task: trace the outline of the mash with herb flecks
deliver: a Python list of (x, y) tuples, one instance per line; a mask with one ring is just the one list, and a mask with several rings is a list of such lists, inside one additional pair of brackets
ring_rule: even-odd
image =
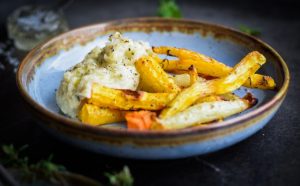
[(56, 94), (57, 103), (63, 113), (73, 118), (76, 118), (81, 100), (85, 98), (89, 98), (91, 93), (91, 88), (93, 83), (98, 83), (104, 86), (112, 88), (136, 90), (139, 82), (139, 74), (134, 66), (134, 62), (141, 57), (145, 55), (151, 55), (152, 50), (148, 42), (134, 41), (125, 38), (118, 32), (109, 37), (109, 41), (104, 48), (95, 48), (86, 56), (84, 60), (67, 71), (66, 71)]

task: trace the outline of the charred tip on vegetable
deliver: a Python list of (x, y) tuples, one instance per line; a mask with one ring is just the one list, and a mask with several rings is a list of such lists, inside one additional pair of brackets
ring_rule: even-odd
[(171, 54), (171, 50), (169, 48), (167, 51), (167, 55), (170, 56), (175, 56)]
[(194, 65), (191, 65), (188, 69), (188, 70), (192, 71), (196, 70), (195, 69)]
[(141, 99), (141, 98), (144, 94), (144, 92), (140, 91), (125, 90), (122, 90), (122, 91), (124, 94), (124, 96), (129, 98), (137, 100)]
[(244, 99), (248, 101), (250, 105), (249, 107), (253, 107), (254, 106), (258, 103), (258, 99), (254, 97), (252, 93), (248, 92), (247, 93), (243, 98)]
[(252, 86), (252, 80), (250, 76), (249, 79), (248, 77), (250, 86)]
[(268, 80), (266, 76), (263, 76), (262, 81), (259, 83), (263, 85), (268, 85)]

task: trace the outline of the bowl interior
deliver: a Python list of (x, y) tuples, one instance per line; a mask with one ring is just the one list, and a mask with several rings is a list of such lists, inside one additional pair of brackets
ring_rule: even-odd
[[(161, 46), (165, 45), (186, 48), (212, 57), (230, 66), (235, 66), (249, 51), (257, 50), (265, 55), (267, 59), (267, 63), (258, 71), (260, 73), (272, 76), (275, 80), (279, 88), (283, 85), (283, 75), (277, 58), (267, 49), (254, 39), (246, 36), (237, 32), (218, 27), (211, 29), (202, 25), (196, 31), (194, 27), (184, 27), (184, 30), (169, 28), (164, 30), (164, 26), (159, 30), (146, 31), (137, 29), (133, 24), (132, 28), (128, 22), (125, 30), (104, 25), (106, 31), (102, 31), (104, 26), (99, 27), (87, 27), (67, 33), (52, 40), (39, 48), (25, 59), (26, 64), (23, 71), (22, 80), (24, 87), (31, 98), (40, 105), (50, 111), (57, 114), (61, 113), (56, 103), (55, 94), (63, 77), (65, 71), (74, 65), (82, 61), (85, 55), (96, 46), (104, 46), (107, 41), (108, 35), (117, 31), (121, 31), (127, 37), (134, 40), (141, 40), (149, 42), (152, 46)], [(238, 95), (242, 96), (249, 92), (253, 93), (258, 100), (258, 104), (254, 107), (240, 114), (232, 117), (237, 117), (253, 110), (272, 99), (278, 91), (272, 91), (253, 89), (243, 87), (234, 92)], [(77, 40), (70, 40), (70, 37), (75, 37), (87, 33), (94, 37), (83, 44)], [(45, 51), (52, 47), (56, 51), (49, 55), (39, 55)], [(68, 49), (64, 49), (64, 42), (67, 42)], [(220, 33), (225, 35), (225, 37), (218, 37)], [(98, 31), (91, 34), (93, 29)], [(208, 29), (204, 34), (203, 29)], [(60, 45), (56, 45), (59, 41)]]

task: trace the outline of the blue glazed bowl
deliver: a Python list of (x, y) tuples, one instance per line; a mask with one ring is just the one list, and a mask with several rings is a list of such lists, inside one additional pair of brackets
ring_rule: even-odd
[[(32, 50), (25, 58), (19, 67), (17, 74), (17, 84), (22, 95), (29, 107), (40, 119), (40, 124), (51, 133), (64, 141), (89, 150), (109, 155), (139, 159), (162, 159), (179, 158), (208, 153), (230, 146), (250, 136), (266, 125), (268, 121), (272, 118), (280, 106), (286, 95), (289, 83), (289, 74), (288, 69), (284, 61), (277, 52), (268, 45), (258, 39), (234, 30), (218, 25), (196, 21), (154, 18), (138, 18), (115, 21), (93, 25), (73, 30), (54, 38)], [(88, 52), (96, 46), (103, 46), (107, 39), (108, 35), (117, 31), (122, 32), (126, 37), (136, 40), (144, 40), (155, 46), (166, 45), (187, 48), (205, 54), (229, 65), (233, 66), (250, 51), (257, 50), (266, 56), (268, 62), (260, 69), (260, 73), (272, 76), (278, 85), (275, 91), (242, 88), (234, 92), (242, 96), (248, 91), (252, 92), (259, 101), (256, 106), (244, 112), (217, 123), (178, 130), (164, 131), (140, 131), (109, 127), (99, 127), (84, 125), (78, 121), (69, 118), (61, 114), (55, 100), (55, 92), (59, 85), (65, 71), (72, 66), (81, 61)]]

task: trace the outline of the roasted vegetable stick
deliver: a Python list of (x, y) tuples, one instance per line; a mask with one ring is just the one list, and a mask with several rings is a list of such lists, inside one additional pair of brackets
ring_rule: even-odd
[(244, 84), (244, 86), (251, 88), (266, 89), (270, 89), (270, 90), (275, 88), (276, 86), (276, 84), (273, 78), (272, 77), (258, 74), (252, 74), (254, 75), (250, 76)]
[[(198, 73), (215, 77), (223, 77), (227, 75), (232, 71), (232, 67), (227, 66), (224, 64), (212, 58), (206, 56), (189, 50), (172, 47), (153, 47), (154, 52), (161, 54), (165, 54), (178, 57), (181, 59), (179, 60), (170, 60), (166, 59), (158, 61), (164, 70), (171, 72), (178, 70), (187, 70), (193, 64)], [(274, 89), (276, 85), (274, 79), (269, 76), (266, 76), (258, 74), (253, 74), (243, 85), (250, 88), (269, 89)], [(156, 60), (159, 60), (157, 57)]]
[(126, 110), (137, 110), (141, 109), (150, 110), (160, 110), (164, 108), (176, 95), (176, 93), (149, 93), (140, 91), (122, 90), (118, 89), (114, 89), (102, 86), (98, 84), (93, 84), (91, 97), (87, 101), (92, 104), (96, 105), (100, 107), (115, 109)]
[(226, 93), (228, 94), (216, 95), (208, 95), (210, 96), (201, 97), (195, 101), (194, 105), (200, 103), (207, 102), (220, 101), (224, 100), (222, 101), (232, 101), (237, 99), (241, 99), (240, 98), (232, 93)]
[[(193, 63), (195, 67), (197, 71), (197, 72), (201, 72), (206, 75), (212, 76), (216, 73), (212, 72), (212, 73), (206, 71), (209, 69), (201, 68), (204, 66), (199, 61), (187, 60), (169, 60), (165, 59), (160, 61), (160, 65), (161, 65), (163, 69), (169, 72), (175, 72), (179, 70), (188, 70), (189, 66)], [(244, 84), (244, 86), (251, 88), (268, 89), (274, 89), (276, 86), (274, 79), (272, 77), (258, 74), (253, 74)], [(223, 70), (225, 71), (219, 71), (217, 76), (216, 74), (215, 77), (221, 77), (230, 72), (233, 69), (230, 67), (225, 69)]]
[(233, 93), (227, 93), (225, 94), (220, 95), (218, 96), (222, 99), (221, 100), (227, 101), (231, 101), (236, 100), (241, 98), (239, 97)]
[(171, 79), (172, 78), (176, 85), (182, 88), (183, 88), (187, 87), (191, 85), (191, 79), (189, 74), (187, 73), (183, 73), (185, 74), (175, 74), (169, 75)]
[(139, 89), (143, 91), (152, 92), (162, 92), (160, 93), (167, 92), (179, 92), (180, 88), (176, 85), (172, 78), (171, 79), (168, 75), (153, 57), (147, 56), (148, 57), (143, 57), (138, 60), (135, 62), (135, 66), (140, 75), (140, 78)]
[(178, 65), (174, 64), (175, 60), (170, 60), (169, 62), (165, 60), (164, 64), (165, 62), (164, 68), (173, 68), (177, 66), (178, 69), (179, 67), (183, 70), (187, 70), (191, 65), (195, 65), (195, 69), (196, 68), (198, 73), (204, 74), (216, 77), (221, 77), (226, 75), (230, 72), (232, 68), (227, 66), (224, 64), (210, 57), (189, 50), (173, 47), (167, 47), (161, 46), (163, 47), (153, 47), (153, 51), (159, 54), (165, 54), (171, 56), (175, 56), (179, 58), (180, 60), (180, 64)]
[(218, 95), (208, 95), (210, 96), (201, 97), (194, 102), (194, 106), (196, 104), (207, 102), (221, 101), (223, 99)]
[(79, 119), (84, 123), (92, 125), (99, 125), (117, 122), (124, 121), (125, 119), (124, 115), (125, 113), (123, 111), (110, 109), (104, 108), (100, 108), (97, 106), (91, 104), (87, 104), (85, 103), (82, 107), (78, 115)]
[(248, 100), (238, 99), (233, 101), (217, 101), (200, 103), (190, 107), (187, 109), (173, 116), (168, 117), (163, 119), (159, 119), (158, 122), (162, 127), (160, 128), (167, 129), (178, 129), (183, 128), (190, 127), (196, 124), (204, 123), (225, 118), (232, 115), (236, 114), (245, 110), (249, 107)]
[(198, 79), (198, 74), (196, 68), (192, 65), (188, 68), (188, 72), (190, 76), (190, 81), (191, 79), (190, 85), (194, 84)]
[(227, 94), (215, 95), (211, 95), (204, 97), (200, 97), (200, 98), (196, 100), (194, 104), (202, 103), (205, 102), (222, 101), (233, 101), (238, 99), (242, 99), (241, 98), (237, 96), (233, 93), (225, 93)]
[(223, 94), (231, 92), (238, 88), (247, 80), (249, 76), (253, 74), (264, 64), (266, 60), (264, 56), (258, 52), (255, 51), (250, 53), (243, 58), (240, 63), (237, 64), (229, 75), (225, 77), (217, 79), (201, 82), (198, 81), (191, 86), (187, 88), (180, 92), (176, 98), (168, 104), (166, 108), (160, 113), (160, 118), (165, 118), (173, 115), (185, 109), (194, 103), (198, 99), (201, 97), (204, 97), (211, 94)]
[(175, 84), (181, 88), (185, 88), (192, 85), (193, 84), (197, 81), (204, 81), (205, 79), (201, 77), (199, 77), (197, 72), (195, 68), (192, 65), (187, 72), (186, 70), (183, 71), (177, 71), (173, 73), (176, 73), (168, 76), (171, 77), (175, 83)]
[[(187, 71), (189, 67), (193, 64), (197, 71), (197, 72), (201, 72), (204, 70), (208, 70), (202, 68), (201, 63), (198, 62), (200, 61), (186, 60), (172, 60), (164, 59), (159, 62), (163, 69), (169, 72), (176, 72), (179, 70), (183, 71)], [(274, 79), (272, 77), (258, 74), (252, 74), (254, 75), (250, 76), (244, 84), (244, 86), (251, 88), (268, 89), (274, 89), (276, 86)], [(227, 74), (223, 72), (230, 72), (228, 69), (227, 70), (222, 72), (217, 76), (214, 77), (221, 77)], [(212, 74), (206, 73), (205, 75), (213, 76), (212, 75)], [(231, 70), (233, 69), (230, 66)]]

